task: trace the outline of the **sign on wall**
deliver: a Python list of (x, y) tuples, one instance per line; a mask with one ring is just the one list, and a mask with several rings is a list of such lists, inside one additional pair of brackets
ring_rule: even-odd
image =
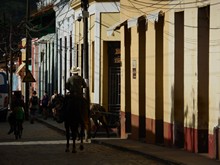
[(136, 60), (134, 58), (132, 61), (132, 73), (133, 77), (132, 75), (133, 79), (136, 79), (136, 66), (137, 68)]

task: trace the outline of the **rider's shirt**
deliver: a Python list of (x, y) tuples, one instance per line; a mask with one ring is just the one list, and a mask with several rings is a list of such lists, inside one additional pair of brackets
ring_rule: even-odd
[(66, 89), (67, 89), (71, 92), (69, 93), (75, 96), (79, 96), (82, 97), (83, 95), (82, 87), (83, 88), (87, 87), (86, 86), (85, 80), (80, 76), (78, 75), (75, 75), (71, 76), (68, 80), (66, 84)]

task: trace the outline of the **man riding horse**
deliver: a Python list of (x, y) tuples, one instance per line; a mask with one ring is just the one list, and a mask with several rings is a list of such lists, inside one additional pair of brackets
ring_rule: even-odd
[(82, 139), (86, 121), (88, 117), (86, 112), (83, 107), (83, 88), (86, 88), (87, 86), (84, 79), (77, 73), (80, 71), (79, 67), (72, 67), (70, 71), (73, 75), (69, 78), (66, 84), (66, 89), (69, 90), (69, 94), (67, 95), (65, 99), (64, 122), (66, 130), (67, 146), (66, 150), (68, 153), (69, 149), (69, 144), (70, 134), (69, 132), (71, 128), (71, 130), (73, 138), (73, 151), (71, 152), (76, 152), (75, 147), (75, 141), (77, 134), (79, 125), (81, 129), (80, 133), (81, 139), (81, 143), (80, 147), (81, 151), (83, 148), (83, 144), (82, 146), (83, 141)]

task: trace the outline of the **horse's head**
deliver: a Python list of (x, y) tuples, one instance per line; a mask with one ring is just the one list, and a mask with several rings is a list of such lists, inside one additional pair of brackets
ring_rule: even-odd
[(101, 122), (102, 124), (107, 123), (106, 115), (105, 113), (107, 112), (105, 108), (99, 104), (95, 103), (91, 103), (90, 106), (90, 115), (93, 121), (96, 122)]

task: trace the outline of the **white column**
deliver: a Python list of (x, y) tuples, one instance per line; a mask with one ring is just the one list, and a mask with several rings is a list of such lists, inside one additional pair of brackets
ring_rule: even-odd
[(94, 66), (95, 64), (94, 70), (95, 74), (94, 75), (94, 82), (95, 80), (94, 85), (94, 103), (100, 103), (100, 74), (101, 74), (100, 71), (100, 49), (101, 45), (100, 36), (101, 35), (100, 32), (100, 26), (101, 26), (100, 24), (101, 20), (100, 16), (100, 12), (99, 11), (95, 13), (95, 43), (94, 41), (95, 45), (94, 52), (95, 52), (94, 59), (95, 57), (94, 64), (95, 62)]

